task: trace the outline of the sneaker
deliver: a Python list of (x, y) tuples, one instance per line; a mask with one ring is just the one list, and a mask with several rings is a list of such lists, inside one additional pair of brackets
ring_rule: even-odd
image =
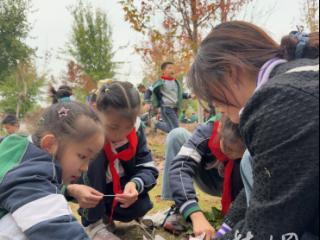
[(101, 220), (96, 223), (92, 224), (85, 228), (86, 231), (90, 238), (90, 239), (95, 240), (122, 240), (113, 234), (109, 228), (109, 226), (104, 223), (103, 220)]
[(185, 222), (181, 214), (177, 213), (175, 213), (173, 214), (167, 218), (163, 226), (164, 229), (169, 232), (175, 235), (180, 235), (188, 230), (188, 226), (183, 222)]

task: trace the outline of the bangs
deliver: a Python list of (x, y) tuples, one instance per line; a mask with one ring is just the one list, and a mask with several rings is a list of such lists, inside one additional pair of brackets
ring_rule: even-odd
[[(236, 107), (238, 106), (238, 102), (236, 100), (233, 96), (232, 92), (228, 85), (228, 83), (224, 80), (224, 76), (227, 70), (217, 67), (213, 69), (204, 68), (205, 64), (201, 64), (197, 59), (192, 65), (188, 75), (187, 82), (188, 86), (199, 99), (205, 101), (209, 103), (214, 103), (216, 102)], [(233, 97), (231, 102), (230, 95)]]

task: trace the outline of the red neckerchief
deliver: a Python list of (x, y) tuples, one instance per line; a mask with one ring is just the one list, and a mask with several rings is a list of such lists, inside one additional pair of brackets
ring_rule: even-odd
[(172, 78), (164, 76), (162, 76), (161, 79), (167, 81), (176, 81), (177, 79), (176, 78)]
[[(113, 190), (115, 195), (124, 193), (123, 192), (121, 186), (120, 178), (119, 174), (116, 169), (115, 165), (115, 161), (118, 159), (122, 161), (129, 161), (134, 158), (135, 155), (137, 150), (138, 143), (138, 139), (136, 131), (136, 129), (132, 129), (134, 130), (129, 134), (127, 138), (129, 143), (129, 147), (126, 149), (116, 154), (113, 151), (110, 143), (104, 145), (104, 151), (106, 155), (109, 162), (110, 171), (112, 176), (113, 186)], [(110, 222), (112, 221), (115, 209), (117, 207), (118, 203), (115, 199), (113, 201), (111, 214), (110, 218)]]
[(232, 201), (232, 174), (234, 166), (234, 161), (230, 159), (221, 151), (219, 134), (218, 132), (220, 124), (217, 120), (214, 124), (213, 133), (209, 141), (209, 147), (211, 151), (211, 153), (215, 156), (217, 160), (221, 162), (226, 163), (224, 171), (224, 183), (222, 199), (222, 212), (225, 216), (227, 214), (231, 205)]

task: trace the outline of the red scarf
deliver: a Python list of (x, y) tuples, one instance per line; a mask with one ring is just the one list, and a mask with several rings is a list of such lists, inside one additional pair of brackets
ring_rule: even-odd
[(167, 81), (175, 81), (178, 79), (169, 77), (163, 76), (162, 76), (161, 79)]
[[(129, 143), (129, 147), (126, 149), (118, 153), (117, 154), (113, 152), (112, 147), (110, 143), (106, 144), (105, 143), (104, 149), (105, 155), (106, 155), (109, 162), (110, 171), (112, 176), (113, 186), (113, 190), (115, 195), (123, 193), (121, 185), (119, 173), (117, 171), (115, 165), (115, 161), (118, 159), (122, 161), (130, 161), (135, 156), (137, 149), (138, 143), (138, 139), (136, 131), (136, 129), (132, 129), (134, 130), (129, 134), (127, 138)], [(111, 214), (110, 218), (110, 222), (112, 221), (115, 209), (117, 207), (118, 203), (115, 199), (113, 201)]]
[(209, 143), (209, 147), (211, 151), (211, 153), (215, 156), (217, 160), (221, 162), (226, 163), (224, 171), (224, 183), (222, 199), (222, 212), (225, 216), (227, 214), (231, 205), (232, 201), (232, 174), (234, 166), (234, 161), (230, 159), (221, 151), (219, 134), (218, 131), (220, 126), (220, 122), (216, 121), (214, 124), (213, 133), (210, 139)]

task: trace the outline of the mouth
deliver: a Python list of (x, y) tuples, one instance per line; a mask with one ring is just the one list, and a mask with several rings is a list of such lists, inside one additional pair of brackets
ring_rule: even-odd
[(77, 182), (80, 177), (81, 176), (71, 176), (71, 178), (70, 183), (73, 184)]

